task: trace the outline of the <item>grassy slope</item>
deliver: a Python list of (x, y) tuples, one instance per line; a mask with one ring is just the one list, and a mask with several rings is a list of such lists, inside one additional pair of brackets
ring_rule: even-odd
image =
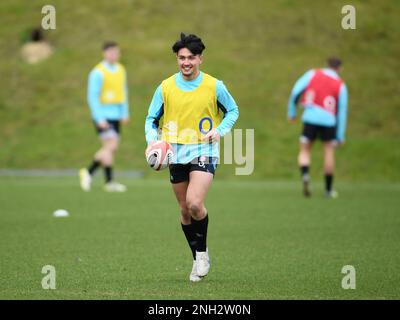
[[(0, 71), (2, 82), (0, 89), (0, 146), (0, 167), (78, 167), (87, 163), (97, 145), (85, 99), (87, 73), (100, 58), (99, 45), (106, 39), (115, 39), (122, 45), (123, 60), (129, 71), (130, 101), (133, 111), (132, 123), (124, 131), (124, 140), (118, 159), (119, 166), (126, 168), (146, 168), (143, 158), (144, 140), (143, 135), (144, 119), (153, 91), (160, 81), (177, 70), (170, 48), (180, 31), (195, 32), (203, 37), (207, 46), (203, 69), (224, 81), (239, 104), (241, 113), (236, 128), (254, 128), (256, 136), (256, 165), (255, 178), (286, 177), (297, 177), (295, 158), (300, 123), (291, 127), (286, 121), (286, 104), (291, 87), (298, 76), (311, 67), (323, 65), (326, 56), (337, 53), (346, 63), (342, 74), (350, 89), (350, 109), (348, 143), (340, 153), (338, 164), (340, 177), (350, 179), (398, 180), (400, 176), (399, 109), (400, 100), (398, 75), (400, 47), (397, 14), (400, 8), (399, 1), (352, 1), (357, 10), (357, 30), (345, 31), (341, 29), (341, 8), (347, 1), (294, 1), (290, 0), (270, 1), (197, 1), (189, 4), (185, 1), (148, 1), (81, 1), (53, 1), (57, 10), (57, 30), (48, 32), (48, 36), (56, 48), (56, 53), (51, 59), (37, 66), (29, 66), (22, 63), (18, 55), (21, 35), (30, 27), (38, 24), (41, 18), (40, 9), (47, 1), (1, 1), (2, 25), (0, 32)], [(220, 168), (220, 176), (232, 176), (233, 167)], [(320, 159), (320, 147), (315, 158)], [(316, 160), (314, 168), (321, 168)]]
[[(212, 262), (212, 271), (202, 283), (190, 284), (187, 278), (191, 267), (191, 257), (179, 225), (177, 207), (167, 182), (135, 180), (126, 181), (131, 191), (125, 194), (106, 194), (101, 191), (99, 179), (92, 193), (83, 193), (76, 186), (76, 180), (51, 178), (43, 179), (11, 178), (0, 180), (0, 200), (3, 209), (0, 218), (0, 233), (2, 237), (0, 244), (0, 299), (22, 298), (115, 299), (135, 298), (140, 299), (273, 299), (400, 299), (400, 277), (398, 272), (400, 243), (399, 229), (400, 219), (398, 214), (400, 185), (387, 183), (373, 184), (340, 184), (341, 198), (333, 201), (326, 200), (318, 190), (312, 200), (301, 198), (297, 184), (285, 182), (279, 183), (252, 182), (244, 183), (216, 181), (208, 201), (210, 216), (209, 243)], [(41, 290), (41, 268), (48, 264), (56, 266), (57, 291)], [(349, 264), (356, 268), (356, 290), (341, 289), (342, 267)], [(68, 218), (52, 218), (51, 213), (58, 208), (66, 208), (72, 215)], [(158, 201), (149, 203), (149, 194)]]

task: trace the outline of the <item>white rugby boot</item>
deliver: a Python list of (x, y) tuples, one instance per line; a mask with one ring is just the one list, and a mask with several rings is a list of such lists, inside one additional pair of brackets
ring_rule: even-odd
[(192, 282), (197, 282), (202, 280), (202, 279), (199, 275), (198, 277), (197, 270), (197, 265), (196, 260), (193, 260), (193, 264), (191, 274), (190, 272), (189, 280)]
[(311, 197), (312, 193), (311, 195), (310, 181), (308, 180), (304, 180), (303, 183), (303, 195), (306, 197)]
[(329, 198), (334, 199), (338, 198), (339, 195), (337, 191), (333, 190), (329, 191), (326, 192), (326, 197)]
[(79, 172), (80, 182), (81, 189), (87, 192), (90, 191), (91, 187), (92, 178), (87, 169), (86, 168), (82, 168)]
[(207, 275), (209, 271), (210, 267), (210, 260), (208, 252), (208, 247), (207, 250), (204, 252), (202, 252), (196, 251), (196, 256), (197, 274), (198, 276), (203, 277)]
[(104, 185), (104, 190), (108, 192), (125, 192), (127, 190), (126, 186), (117, 182), (112, 182), (114, 181), (110, 182), (109, 182)]

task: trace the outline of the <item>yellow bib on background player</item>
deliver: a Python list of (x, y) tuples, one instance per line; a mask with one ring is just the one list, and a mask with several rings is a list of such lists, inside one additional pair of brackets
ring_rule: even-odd
[(222, 114), (217, 105), (216, 86), (216, 79), (207, 74), (202, 73), (202, 80), (200, 85), (193, 91), (184, 91), (179, 88), (176, 83), (176, 74), (163, 81), (161, 85), (162, 96), (164, 103), (164, 109), (162, 133), (161, 139), (170, 143), (187, 144), (197, 144), (202, 143), (201, 138), (210, 130), (217, 127), (222, 120)]
[(125, 69), (122, 65), (118, 63), (116, 65), (117, 69), (115, 72), (111, 72), (102, 64), (104, 63), (100, 63), (95, 67), (103, 76), (103, 82), (102, 89), (100, 95), (100, 102), (103, 104), (119, 104), (125, 102), (125, 88), (126, 74)]

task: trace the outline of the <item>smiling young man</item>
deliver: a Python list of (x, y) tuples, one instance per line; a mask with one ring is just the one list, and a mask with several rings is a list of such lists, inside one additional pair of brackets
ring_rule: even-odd
[[(205, 47), (201, 39), (194, 34), (186, 35), (181, 33), (180, 39), (171, 47), (177, 58), (179, 72), (166, 79), (157, 88), (152, 99), (146, 119), (145, 128), (146, 140), (149, 146), (159, 138), (157, 129), (162, 129), (161, 139), (170, 143), (174, 150), (173, 164), (169, 167), (171, 184), (180, 208), (182, 229), (185, 235), (193, 256), (192, 270), (189, 277), (190, 281), (199, 281), (209, 272), (210, 262), (207, 245), (208, 213), (204, 203), (207, 194), (213, 180), (219, 157), (219, 139), (231, 130), (239, 115), (238, 106), (222, 82), (211, 76), (200, 71), (200, 66), (203, 61), (202, 53)], [(164, 124), (159, 128), (162, 116)]]

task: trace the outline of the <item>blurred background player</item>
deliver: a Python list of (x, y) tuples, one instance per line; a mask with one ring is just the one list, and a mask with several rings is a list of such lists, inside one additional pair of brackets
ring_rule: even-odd
[(126, 71), (123, 65), (118, 62), (120, 57), (120, 50), (116, 42), (106, 42), (103, 46), (103, 54), (104, 60), (94, 67), (89, 76), (87, 98), (93, 120), (97, 131), (101, 140), (102, 146), (95, 154), (92, 162), (87, 169), (84, 168), (80, 170), (80, 182), (81, 186), (84, 191), (89, 191), (91, 187), (92, 176), (101, 165), (104, 169), (105, 177), (105, 183), (104, 190), (110, 192), (123, 192), (127, 190), (125, 186), (113, 180), (113, 165), (114, 155), (119, 145), (120, 129), (120, 123), (128, 123), (129, 117), (128, 92)]
[(180, 71), (162, 82), (156, 90), (150, 105), (145, 125), (146, 140), (150, 147), (152, 143), (158, 139), (159, 120), (163, 117), (162, 134), (161, 139), (170, 143), (174, 150), (173, 164), (169, 166), (170, 174), (170, 181), (181, 211), (181, 226), (192, 252), (193, 258), (192, 270), (189, 277), (190, 281), (199, 281), (209, 272), (210, 264), (207, 246), (208, 212), (204, 205), (205, 198), (213, 180), (219, 156), (218, 144), (219, 138), (229, 132), (239, 116), (238, 107), (222, 81), (200, 71), (200, 65), (203, 60), (202, 53), (205, 47), (201, 39), (194, 35), (186, 35), (182, 33), (180, 39), (171, 47), (177, 58), (178, 66)]
[(22, 46), (21, 51), (21, 56), (24, 61), (30, 64), (36, 64), (47, 59), (52, 55), (54, 50), (52, 46), (48, 42), (45, 38), (42, 29), (39, 27), (33, 29), (30, 33), (28, 41)]
[(298, 163), (300, 167), (303, 184), (303, 191), (305, 196), (311, 196), (309, 171), (311, 160), (311, 150), (314, 140), (318, 137), (322, 140), (324, 147), (324, 162), (325, 184), (326, 196), (332, 198), (338, 197), (338, 193), (332, 188), (335, 163), (335, 146), (343, 144), (345, 140), (348, 94), (347, 87), (338, 74), (341, 64), (341, 60), (335, 57), (327, 59), (328, 68), (310, 70), (297, 80), (292, 90), (288, 105), (288, 117), (290, 121), (294, 121), (296, 117), (296, 105), (300, 100), (300, 104), (305, 108), (302, 118), (304, 125), (302, 134), (300, 138), (300, 150), (298, 158)]

